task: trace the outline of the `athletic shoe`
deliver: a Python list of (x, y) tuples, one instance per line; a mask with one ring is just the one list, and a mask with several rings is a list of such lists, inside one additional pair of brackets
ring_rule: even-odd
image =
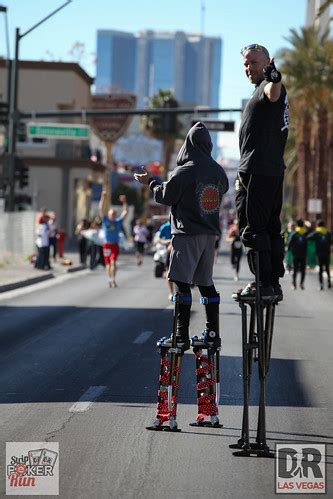
[[(255, 298), (256, 296), (256, 287), (255, 282), (252, 282), (247, 285), (240, 294), (241, 297), (250, 298)], [(266, 287), (260, 286), (260, 290), (261, 298), (264, 299), (273, 299), (275, 296), (274, 290), (272, 286), (268, 286)]]

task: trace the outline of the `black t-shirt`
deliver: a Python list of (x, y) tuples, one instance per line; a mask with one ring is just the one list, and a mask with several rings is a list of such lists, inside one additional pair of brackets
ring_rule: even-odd
[(280, 176), (283, 172), (285, 168), (283, 157), (286, 142), (288, 134), (288, 100), (285, 87), (282, 85), (280, 98), (274, 103), (270, 102), (264, 92), (264, 87), (269, 83), (264, 79), (256, 88), (251, 98), (244, 109), (239, 135), (240, 158), (239, 171), (254, 174), (273, 176)]

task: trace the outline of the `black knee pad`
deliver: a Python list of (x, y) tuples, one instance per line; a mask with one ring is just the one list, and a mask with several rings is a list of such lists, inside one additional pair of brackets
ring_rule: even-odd
[(179, 281), (174, 281), (176, 294), (177, 292), (180, 294), (187, 295), (191, 295), (191, 289), (190, 284), (181, 282)]
[(214, 285), (214, 284), (210, 286), (206, 286), (198, 285), (198, 286), (200, 293), (203, 297), (214, 297), (218, 295), (218, 294)]

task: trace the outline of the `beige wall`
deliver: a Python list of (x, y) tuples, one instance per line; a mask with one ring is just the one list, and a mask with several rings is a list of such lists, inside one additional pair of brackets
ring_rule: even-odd
[[(82, 107), (88, 107), (90, 104), (90, 87), (87, 81), (71, 69), (67, 70), (45, 69), (35, 69), (21, 68), (19, 72), (18, 103), (18, 108), (22, 111), (44, 111), (57, 109), (58, 104), (64, 104), (69, 105), (74, 109), (78, 109)], [(0, 67), (0, 95), (5, 101), (7, 84), (7, 73), (5, 67)]]
[[(88, 181), (103, 182), (103, 174), (93, 171), (90, 163), (86, 161), (87, 167), (73, 167), (74, 161), (59, 160), (59, 166), (57, 166), (56, 149), (56, 140), (49, 140), (40, 144), (29, 141), (17, 144), (18, 153), (23, 157), (30, 158), (46, 158), (36, 166), (33, 160), (29, 161), (29, 186), (22, 191), (32, 196), (33, 208), (37, 210), (42, 206), (57, 213), (58, 221), (63, 225), (68, 237), (71, 238), (79, 217), (84, 215), (85, 203), (88, 216), (90, 205), (90, 190), (86, 188)], [(65, 106), (71, 109), (89, 108), (91, 106), (90, 79), (78, 65), (53, 64), (37, 62), (27, 62), (28, 67), (21, 67), (19, 73), (18, 107), (22, 112), (56, 110)], [(7, 79), (6, 68), (0, 64), (0, 100), (6, 98)], [(74, 122), (81, 122), (81, 118), (70, 118), (65, 121)], [(48, 118), (42, 121), (52, 122), (59, 121), (55, 118)], [(52, 168), (49, 164), (48, 158), (52, 158)]]
[(31, 196), (33, 200), (34, 208), (38, 210), (44, 205), (48, 211), (54, 211), (58, 214), (58, 218), (61, 218), (62, 208), (62, 200), (61, 196), (62, 180), (62, 168), (43, 166), (29, 166), (29, 186), (23, 191)]

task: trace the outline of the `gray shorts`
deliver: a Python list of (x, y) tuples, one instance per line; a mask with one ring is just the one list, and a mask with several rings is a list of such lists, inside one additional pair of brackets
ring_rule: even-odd
[(172, 248), (170, 260), (170, 265), (168, 275), (168, 279), (172, 281), (178, 281), (190, 284), (206, 286), (211, 286), (213, 283), (212, 275), (213, 271), (214, 255), (216, 236), (211, 234), (189, 235), (178, 234), (173, 236), (172, 241)]

